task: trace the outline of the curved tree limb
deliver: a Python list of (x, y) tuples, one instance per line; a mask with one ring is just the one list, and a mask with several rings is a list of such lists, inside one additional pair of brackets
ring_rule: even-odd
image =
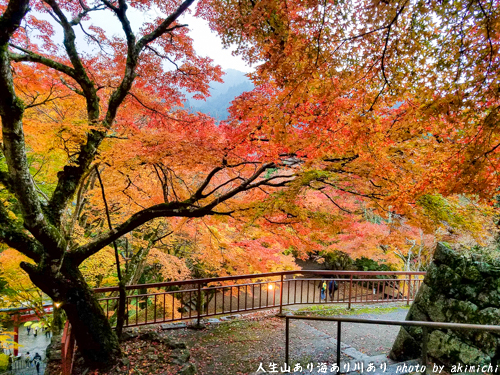
[(17, 96), (15, 92), (10, 59), (8, 48), (10, 39), (28, 10), (28, 0), (16, 0), (10, 1), (5, 12), (0, 18), (0, 116), (2, 120), (3, 152), (7, 162), (10, 185), (21, 206), (25, 225), (37, 240), (46, 245), (49, 253), (59, 254), (65, 250), (66, 242), (59, 232), (47, 221), (42, 209), (32, 177), (29, 170), (29, 164), (27, 158), (22, 120), (25, 108), (24, 104)]

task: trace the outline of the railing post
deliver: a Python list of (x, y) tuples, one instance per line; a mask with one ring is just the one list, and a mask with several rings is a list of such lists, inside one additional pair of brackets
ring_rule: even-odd
[(349, 292), (348, 309), (351, 309), (352, 290), (353, 275), (351, 273), (350, 277)]
[(69, 356), (68, 370), (68, 374), (71, 375), (72, 373), (73, 368), (74, 364), (75, 346), (76, 342), (75, 341), (74, 333), (71, 325), (69, 325), (69, 347), (67, 352), (67, 356), (69, 351)]
[(286, 320), (286, 329), (285, 333), (286, 335), (285, 354), (285, 362), (288, 366), (289, 362), (289, 318), (287, 315)]
[(281, 277), (280, 286), (280, 302), (279, 315), (282, 315), (283, 296), (283, 282), (284, 276), (282, 273)]
[(15, 314), (14, 317), (14, 349), (14, 356), (17, 357), (18, 355), (19, 334), (19, 314)]
[(340, 375), (340, 371), (341, 345), (341, 321), (338, 321), (337, 328), (337, 367), (338, 365), (337, 375)]
[(423, 339), (422, 346), (422, 364), (423, 366), (427, 366), (427, 350), (428, 332), (428, 328), (424, 326), (422, 328), (423, 332), (423, 336), (422, 341)]
[(201, 308), (202, 304), (201, 293), (201, 284), (198, 280), (198, 289), (197, 308), (197, 313), (198, 311), (197, 318), (197, 325), (200, 326), (201, 322)]
[(408, 293), (407, 304), (408, 306), (410, 302), (411, 288), (411, 284), (412, 276), (413, 275), (409, 274), (408, 281)]
[(69, 372), (68, 355), (68, 350), (69, 331), (69, 321), (66, 321), (62, 336), (61, 344), (61, 348), (62, 370), (62, 374), (65, 375), (69, 375), (68, 370)]

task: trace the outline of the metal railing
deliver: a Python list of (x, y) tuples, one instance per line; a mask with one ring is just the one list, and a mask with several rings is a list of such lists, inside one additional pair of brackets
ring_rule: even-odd
[(465, 324), (459, 323), (450, 323), (419, 321), (405, 321), (383, 320), (341, 317), (339, 318), (331, 317), (309, 316), (286, 316), (285, 331), (285, 363), (289, 364), (289, 343), (290, 339), (289, 335), (290, 327), (289, 321), (292, 319), (297, 320), (332, 321), (337, 322), (337, 341), (336, 345), (337, 351), (337, 363), (338, 369), (337, 374), (340, 374), (341, 354), (341, 343), (342, 323), (358, 323), (384, 325), (394, 325), (405, 326), (422, 327), (422, 365), (426, 366), (428, 360), (427, 355), (428, 329), (471, 330), (495, 332), (500, 333), (500, 326), (488, 325)]
[[(414, 298), (426, 272), (329, 271), (310, 271), (303, 270), (190, 280), (127, 286), (125, 326), (129, 327), (190, 319), (197, 319), (199, 324), (201, 318), (220, 315), (271, 308), (279, 308), (281, 315), (283, 306), (302, 304), (345, 303), (350, 308), (352, 304), (365, 303), (403, 302), (409, 304)], [(95, 293), (100, 294), (99, 300), (106, 314), (114, 324), (115, 313), (118, 302), (118, 287), (94, 289)], [(322, 300), (319, 286), (323, 280), (330, 281), (335, 280), (338, 288), (332, 295), (326, 290), (326, 300)]]
[[(9, 368), (5, 371), (0, 373), (0, 375), (20, 375), (30, 373), (36, 373), (36, 365), (30, 361), (26, 361), (25, 358), (17, 357), (13, 362), (9, 364)], [(46, 366), (46, 364), (43, 360), (40, 364), (40, 370), (42, 373)]]
[[(347, 303), (349, 309), (353, 303), (403, 302), (408, 304), (414, 299), (426, 272), (387, 272), (365, 271), (313, 271), (301, 270), (214, 278), (210, 278), (126, 286), (127, 294), (125, 327), (137, 326), (190, 319), (197, 319), (198, 323), (204, 317), (279, 307), (280, 315), (284, 306), (298, 304), (331, 303)], [(71, 374), (76, 343), (69, 322), (66, 322), (62, 340), (62, 367), (63, 375)], [(94, 293), (104, 295), (99, 300), (108, 318), (113, 321), (118, 301), (118, 287), (96, 288)], [(318, 285), (324, 280), (337, 282), (337, 290), (331, 295), (326, 291), (326, 299), (323, 303)], [(311, 275), (316, 276), (311, 278), (295, 278), (295, 276)]]

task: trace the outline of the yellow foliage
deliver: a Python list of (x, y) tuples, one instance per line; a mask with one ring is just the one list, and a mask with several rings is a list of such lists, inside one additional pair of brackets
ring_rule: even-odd
[(147, 264), (151, 266), (156, 266), (164, 281), (176, 280), (174, 281), (190, 279), (191, 275), (190, 271), (186, 265), (185, 261), (177, 257), (163, 252), (153, 247), (149, 252), (147, 260)]
[(0, 371), (3, 371), (7, 369), (8, 368), (9, 360), (9, 356), (5, 354), (0, 354)]
[(10, 288), (16, 292), (15, 294), (4, 297), (4, 301), (9, 305), (17, 305), (28, 302), (32, 303), (41, 299), (41, 293), (30, 280), (28, 276), (20, 267), (21, 262), (33, 263), (33, 261), (16, 250), (9, 248), (0, 253), (0, 268), (3, 274), (3, 278), (8, 284)]
[(80, 267), (81, 271), (88, 283), (90, 287), (95, 288), (103, 286), (114, 286), (118, 284), (118, 278), (112, 274), (116, 274), (116, 267), (114, 251), (111, 247), (108, 246), (84, 261)]

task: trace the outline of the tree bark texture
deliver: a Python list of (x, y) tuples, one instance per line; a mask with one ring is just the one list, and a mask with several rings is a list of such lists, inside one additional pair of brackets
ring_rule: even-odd
[(96, 298), (92, 290), (85, 281), (79, 270), (63, 266), (61, 270), (45, 269), (40, 270), (27, 263), (22, 263), (21, 267), (28, 273), (31, 279), (39, 288), (56, 302), (61, 303), (60, 308), (64, 310), (73, 330), (79, 349), (90, 364), (100, 368), (104, 368), (112, 364), (120, 357), (121, 353), (118, 339)]

